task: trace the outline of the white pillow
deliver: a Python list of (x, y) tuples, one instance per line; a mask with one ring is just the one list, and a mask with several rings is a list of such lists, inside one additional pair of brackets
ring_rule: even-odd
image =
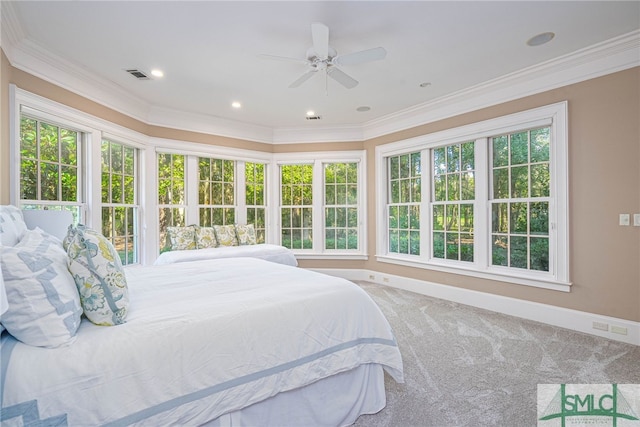
[(101, 234), (83, 225), (69, 226), (68, 235), (64, 242), (68, 256), (68, 267), (75, 281), (84, 313), (89, 320), (97, 325), (111, 326), (125, 323), (129, 305), (129, 297), (126, 279), (119, 255), (111, 243)]
[(22, 211), (13, 205), (4, 205), (0, 207), (0, 242), (2, 246), (14, 246), (21, 240), (22, 236), (27, 229), (26, 225), (24, 221)]
[(1, 255), (2, 273), (8, 301), (8, 309), (0, 318), (3, 326), (17, 339), (29, 345), (52, 348), (73, 342), (80, 324), (82, 312), (78, 293), (74, 281), (67, 268), (67, 257), (60, 241), (37, 228), (33, 230), (26, 230), (20, 242), (12, 247), (1, 247)]

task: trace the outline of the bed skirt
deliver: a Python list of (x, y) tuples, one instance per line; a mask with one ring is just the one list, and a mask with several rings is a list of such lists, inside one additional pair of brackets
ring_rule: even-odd
[(355, 369), (332, 376), (295, 390), (284, 392), (240, 410), (225, 414), (203, 425), (209, 427), (268, 426), (347, 426), (353, 424), (360, 415), (378, 413), (386, 404), (384, 381), (384, 372), (382, 366), (377, 364), (364, 364)]

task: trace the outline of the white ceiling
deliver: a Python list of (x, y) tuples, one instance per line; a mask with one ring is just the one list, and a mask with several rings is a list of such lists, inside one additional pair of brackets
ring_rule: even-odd
[[(150, 123), (173, 114), (183, 117), (188, 115), (238, 128), (244, 126), (273, 131), (295, 129), (310, 132), (327, 128), (349, 129), (382, 120), (518, 72), (640, 29), (640, 1), (517, 1), (509, 2), (359, 1), (287, 2), (203, 1), (29, 1), (9, 2), (2, 0), (2, 14), (10, 16), (10, 36), (3, 35), (3, 48), (14, 65)], [(384, 60), (340, 68), (361, 83), (348, 90), (329, 78), (326, 92), (324, 78), (317, 75), (295, 90), (287, 86), (307, 70), (304, 64), (260, 58), (261, 53), (302, 59), (311, 44), (311, 23), (322, 22), (330, 28), (330, 43), (341, 55), (382, 45), (388, 53)], [(139, 82), (123, 70), (132, 68), (148, 72), (157, 67), (164, 71), (164, 77)], [(527, 47), (526, 40), (542, 32), (555, 32), (555, 38), (543, 46)], [(308, 109), (323, 117), (320, 121), (305, 120)], [(232, 109), (232, 101), (242, 102), (242, 109)], [(355, 111), (360, 106), (371, 107), (368, 112)]]

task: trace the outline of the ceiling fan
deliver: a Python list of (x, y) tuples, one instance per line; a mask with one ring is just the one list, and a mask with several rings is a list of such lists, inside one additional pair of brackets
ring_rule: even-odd
[(358, 85), (359, 82), (341, 70), (338, 66), (359, 64), (377, 60), (385, 59), (386, 51), (383, 47), (379, 47), (342, 55), (338, 55), (336, 50), (329, 45), (329, 30), (327, 26), (321, 23), (312, 23), (311, 28), (313, 46), (306, 51), (306, 59), (293, 58), (262, 54), (261, 57), (280, 60), (301, 62), (307, 64), (308, 70), (288, 86), (291, 88), (296, 88), (320, 71), (325, 71), (325, 76), (331, 78), (346, 88), (351, 89)]

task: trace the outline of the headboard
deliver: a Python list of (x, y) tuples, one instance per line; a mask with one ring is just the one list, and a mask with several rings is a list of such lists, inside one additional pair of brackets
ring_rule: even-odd
[(73, 222), (73, 215), (70, 211), (46, 210), (22, 210), (24, 220), (28, 229), (33, 229), (37, 227), (63, 241), (66, 236), (68, 228)]

